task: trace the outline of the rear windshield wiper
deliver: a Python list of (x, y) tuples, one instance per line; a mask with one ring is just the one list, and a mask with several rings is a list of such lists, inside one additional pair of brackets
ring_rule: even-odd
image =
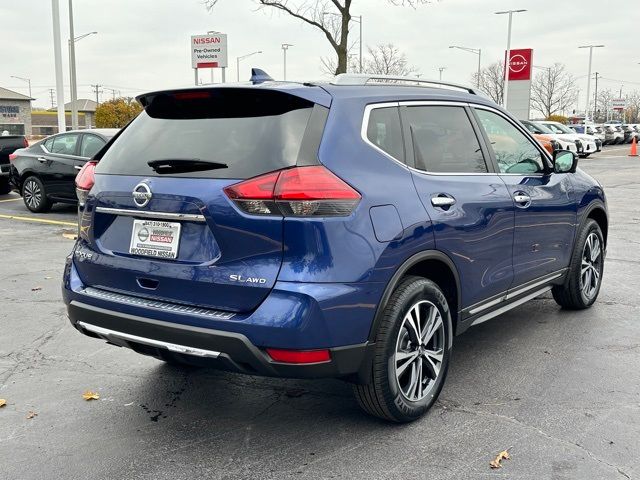
[(196, 158), (172, 158), (170, 159), (161, 159), (149, 161), (147, 163), (153, 170), (159, 174), (183, 173), (228, 168), (227, 164), (219, 162), (214, 162), (206, 161)]

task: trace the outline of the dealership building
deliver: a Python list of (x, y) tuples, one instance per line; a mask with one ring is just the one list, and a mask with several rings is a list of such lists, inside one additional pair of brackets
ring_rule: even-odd
[(6, 131), (12, 135), (25, 135), (30, 136), (32, 133), (31, 110), (31, 102), (33, 99), (28, 96), (19, 93), (2, 87), (0, 87), (0, 134)]

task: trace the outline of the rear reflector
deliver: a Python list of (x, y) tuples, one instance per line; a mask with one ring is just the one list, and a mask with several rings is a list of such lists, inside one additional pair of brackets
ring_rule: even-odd
[(268, 173), (225, 188), (225, 193), (245, 212), (258, 215), (276, 215), (305, 217), (310, 216), (348, 216), (357, 205), (361, 197), (358, 192), (323, 166), (308, 166), (306, 167), (297, 167)]
[(299, 364), (306, 364), (327, 362), (331, 359), (329, 349), (315, 350), (287, 350), (267, 348), (266, 350), (268, 354), (274, 361), (282, 363)]
[(83, 207), (90, 190), (93, 187), (95, 179), (95, 168), (98, 162), (92, 161), (88, 161), (78, 173), (75, 180), (76, 190), (79, 206)]

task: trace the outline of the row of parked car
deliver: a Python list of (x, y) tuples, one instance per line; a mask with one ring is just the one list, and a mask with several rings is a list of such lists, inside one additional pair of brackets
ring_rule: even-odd
[[(640, 124), (606, 123), (608, 124), (594, 125), (586, 125), (586, 133), (600, 138), (604, 145), (631, 143), (634, 138), (638, 141), (640, 141)], [(580, 133), (584, 133), (585, 125), (570, 125), (571, 128)]]
[(568, 150), (578, 155), (583, 158), (587, 158), (591, 154), (601, 151), (604, 142), (599, 136), (586, 133), (581, 133), (561, 123), (552, 121), (539, 121), (523, 120), (522, 123), (545, 148), (551, 153), (557, 150)]

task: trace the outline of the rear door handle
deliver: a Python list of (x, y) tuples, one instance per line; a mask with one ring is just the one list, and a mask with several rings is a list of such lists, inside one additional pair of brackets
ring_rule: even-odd
[(43, 163), (47, 162), (47, 159), (44, 157), (39, 157), (37, 158), (39, 162)]
[(80, 170), (84, 167), (77, 165), (76, 165), (74, 167), (76, 170)]
[(531, 197), (525, 193), (523, 192), (515, 192), (513, 196), (515, 202), (520, 206), (524, 207), (528, 206), (531, 202)]
[(445, 196), (441, 194), (442, 195), (431, 197), (431, 202), (434, 207), (440, 207), (440, 208), (454, 205), (456, 202), (455, 198), (449, 196)]

